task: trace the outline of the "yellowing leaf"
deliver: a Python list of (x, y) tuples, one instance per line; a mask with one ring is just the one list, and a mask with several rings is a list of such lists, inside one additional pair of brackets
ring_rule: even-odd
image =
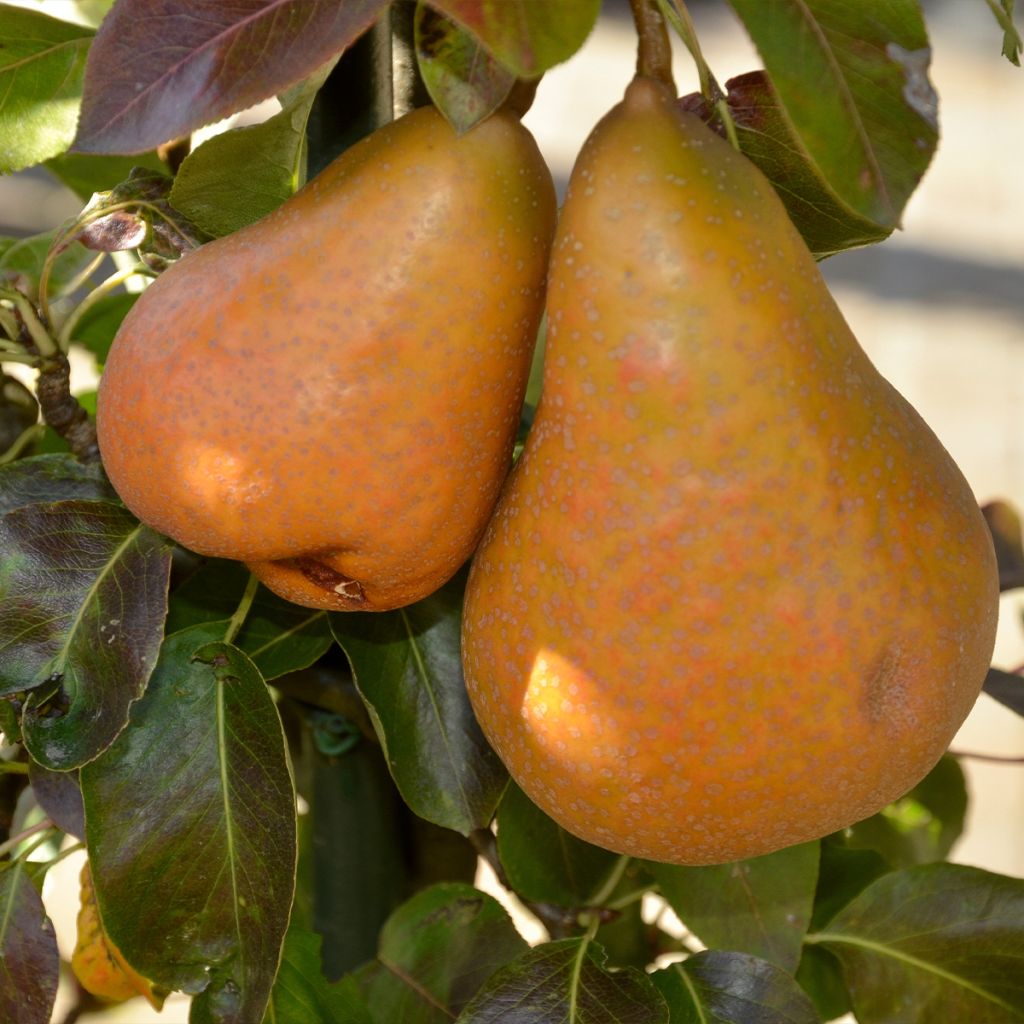
[(74, 973), (84, 988), (97, 997), (119, 1003), (142, 994), (157, 1011), (161, 1009), (167, 993), (137, 973), (127, 962), (104, 930), (95, 897), (89, 864), (85, 863), (80, 874), (80, 893), (81, 905), (77, 921), (77, 941), (71, 963)]

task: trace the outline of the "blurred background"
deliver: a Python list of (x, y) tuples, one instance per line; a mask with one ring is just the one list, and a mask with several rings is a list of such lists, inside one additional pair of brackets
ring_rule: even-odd
[[(906, 212), (903, 229), (882, 245), (833, 257), (822, 267), (854, 332), (880, 370), (926, 419), (960, 466), (981, 503), (1001, 497), (1024, 508), (1024, 174), (1024, 135), (1019, 130), (1024, 102), (1024, 72), (1000, 57), (1001, 35), (985, 4), (956, 0), (932, 0), (924, 5), (933, 48), (931, 79), (939, 94), (942, 139), (936, 158)], [(605, 1), (604, 15), (580, 54), (545, 76), (526, 120), (563, 189), (575, 155), (594, 123), (619, 99), (634, 70), (634, 37), (626, 3)], [(1024, 878), (1024, 765), (964, 758), (971, 795), (967, 830), (952, 854), (953, 860)], [(42, 172), (30, 171), (0, 179), (0, 235), (26, 235), (52, 228), (80, 208), (73, 195)], [(689, 0), (703, 49), (719, 83), (760, 64), (729, 8), (716, 0)], [(1024, 721), (983, 694), (953, 745), (956, 751), (1024, 758)], [(49, 873), (46, 896), (66, 956), (70, 956), (78, 898), (77, 877), (82, 859), (73, 855)], [(1024, 664), (1024, 593), (1005, 595), (994, 662), (1007, 670)], [(81, 1022), (178, 1024), (187, 1020), (187, 1000), (178, 998), (157, 1015), (137, 1001)], [(676, 46), (676, 79), (681, 95), (698, 89), (697, 76), (681, 44)], [(72, 21), (75, 5), (64, 0), (15, 0)], [(76, 366), (79, 389), (92, 387), (88, 364)], [(63, 1022), (66, 1008), (58, 1007), (54, 1021)]]

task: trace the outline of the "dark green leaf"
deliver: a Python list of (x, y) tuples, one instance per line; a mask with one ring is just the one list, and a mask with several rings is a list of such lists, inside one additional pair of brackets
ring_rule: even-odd
[(857, 895), (872, 882), (890, 870), (890, 865), (877, 850), (849, 848), (843, 835), (829, 837), (822, 841), (818, 882), (811, 928), (820, 928)]
[(280, 967), (271, 992), (269, 1005), (262, 1024), (372, 1024), (372, 1019), (354, 980), (350, 976), (337, 983), (329, 983), (320, 970), (320, 938), (309, 931), (297, 926), (292, 922), (286, 934)]
[(82, 317), (74, 331), (72, 341), (83, 346), (95, 355), (100, 369), (105, 361), (115, 335), (122, 321), (139, 297), (139, 294), (122, 293), (103, 296)]
[(503, 908), (494, 898), (466, 884), (441, 883), (418, 893), (394, 913), (382, 930), (378, 962), (360, 975), (364, 997), (372, 1012), (374, 1024), (448, 1024), (496, 970), (523, 952), (526, 947)]
[[(822, 944), (840, 960), (859, 1024), (872, 1024), (909, 1019), (921, 1024), (969, 1021), (973, 1024), (1007, 1024), (1024, 1019), (1024, 881), (964, 866), (943, 863), (919, 866), (883, 876), (865, 890), (824, 928), (807, 939)], [(912, 1018), (906, 1016), (907, 1008), (912, 1008)]]
[(247, 1024), (262, 1019), (277, 966), (292, 899), (296, 856), (294, 799), (283, 734), (275, 706), (257, 670), (240, 650), (217, 640), (220, 626), (200, 625), (167, 637), (145, 697), (133, 706), (130, 722), (112, 746), (82, 771), (90, 859), (100, 913), (110, 937), (137, 971), (161, 985), (195, 994), (191, 1020), (198, 1023)]
[(584, 939), (568, 939), (539, 945), (495, 973), (458, 1018), (459, 1024), (669, 1024), (666, 1004), (645, 974), (635, 969), (609, 971), (604, 968), (604, 953), (599, 946)]
[(0, 515), (27, 505), (76, 499), (114, 502), (118, 500), (99, 463), (83, 463), (67, 454), (47, 454), (19, 460), (0, 467)]
[(819, 1024), (820, 1020), (812, 1003), (791, 976), (773, 964), (744, 953), (708, 950), (653, 974), (651, 978), (668, 1003), (670, 1024)]
[[(318, 660), (333, 643), (326, 613), (301, 607), (278, 597), (263, 587), (259, 587), (247, 617), (234, 641), (254, 662), (264, 678), (269, 681), (287, 673), (303, 669)], [(167, 626), (168, 634), (200, 622), (228, 621), (238, 606), (249, 578), (249, 571), (240, 563), (212, 558), (198, 569), (171, 597)]]
[(76, 148), (87, 153), (127, 153), (145, 151), (273, 96), (314, 72), (353, 43), (372, 24), (387, 5), (387, 0), (310, 0), (285, 6), (263, 0), (236, 0), (229, 4), (207, 3), (201, 17), (189, 16), (195, 6), (187, 0), (119, 0), (102, 24), (89, 56)]
[(849, 996), (838, 960), (822, 946), (805, 945), (799, 966), (795, 975), (796, 981), (813, 1002), (821, 1018), (826, 1021), (834, 1021), (852, 1010)]
[(927, 168), (937, 144), (937, 100), (928, 78), (930, 50), (918, 0), (890, 0), (883, 4), (862, 5), (824, 0), (729, 0), (760, 53), (783, 110), (807, 154), (840, 203), (861, 217), (887, 228), (898, 226), (903, 208)]
[(619, 856), (578, 839), (564, 830), (534, 804), (515, 784), (510, 782), (498, 810), (497, 842), (500, 861), (515, 892), (528, 900), (566, 906), (586, 906), (594, 897), (619, 861)]
[(29, 690), (21, 722), (25, 744), (35, 760), (54, 770), (70, 770), (93, 758), (109, 744), (127, 722), (129, 705), (141, 695), (154, 666), (163, 632), (170, 561), (170, 544), (119, 506), (100, 501), (74, 500), (23, 506), (0, 516), (0, 608), (0, 695)]
[(726, 865), (703, 867), (682, 867), (652, 863), (648, 865), (663, 895), (685, 924), (709, 947), (752, 954), (791, 972), (799, 961), (802, 941), (810, 921), (818, 875), (819, 843), (815, 841), (791, 847), (760, 857)]
[(489, 823), (507, 780), (504, 768), (484, 738), (470, 706), (463, 679), (460, 654), (460, 620), (464, 579), (462, 575), (425, 600), (393, 612), (331, 614), (331, 625), (335, 638), (348, 655), (359, 691), (370, 712), (398, 789), (413, 811), (428, 820), (466, 834)]
[(78, 772), (53, 772), (33, 762), (29, 763), (29, 778), (36, 801), (45, 814), (64, 832), (81, 840), (85, 838), (84, 811)]
[(302, 712), (302, 741), (295, 758), (297, 785), (309, 808), (301, 819), (299, 884), (306, 901), (307, 919), (311, 929), (323, 937), (322, 961), (325, 975), (332, 980), (375, 957), (380, 931), (387, 918), (409, 893), (407, 870), (403, 858), (403, 815), (408, 814), (395, 789), (378, 745), (364, 736), (345, 716), (307, 707)]
[(458, 132), (465, 132), (498, 108), (508, 95), (516, 79), (514, 74), (500, 64), (483, 49), (477, 40), (452, 21), (421, 2), (417, 5), (415, 17), (415, 43), (419, 68), (430, 96), (434, 103)]
[(31, 880), (23, 860), (0, 864), (0, 1018), (7, 1024), (48, 1024), (56, 995), (60, 960), (54, 931), (45, 911), (39, 892)]
[(263, 217), (292, 195), (306, 181), (306, 125), (314, 98), (336, 61), (331, 60), (303, 83), (282, 96), (282, 110), (261, 124), (236, 128), (212, 137), (187, 156), (179, 170), (170, 194), (170, 203), (204, 231), (216, 237), (230, 233)]
[(37, 12), (0, 3), (0, 174), (18, 170), (53, 157), (66, 149), (74, 136), (86, 60), (93, 34), (90, 29), (67, 23)]
[[(34, 394), (21, 380), (0, 371), (0, 457), (13, 457), (12, 447), (19, 442), (27, 430), (38, 430), (39, 406)], [(23, 459), (31, 454), (31, 446), (18, 448), (18, 458)], [(4, 500), (0, 491), (0, 504)]]
[(571, 57), (581, 46), (595, 24), (600, 7), (600, 0), (562, 0), (558, 3), (538, 3), (533, 0), (431, 0), (431, 5), (466, 28), (503, 64), (519, 77), (532, 78)]
[(945, 859), (963, 830), (968, 800), (965, 776), (956, 758), (945, 755), (927, 776), (909, 793), (880, 812), (846, 829), (846, 841), (850, 847), (877, 850), (896, 868)]
[(46, 169), (76, 194), (83, 202), (87, 202), (93, 194), (108, 191), (126, 180), (134, 168), (141, 167), (164, 174), (168, 173), (168, 168), (154, 151), (125, 157), (119, 156), (99, 156), (77, 153), (64, 153), (46, 162)]

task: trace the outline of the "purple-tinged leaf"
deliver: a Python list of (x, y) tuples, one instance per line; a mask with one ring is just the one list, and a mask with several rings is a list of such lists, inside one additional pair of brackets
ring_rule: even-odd
[(234, 0), (119, 0), (100, 27), (87, 63), (81, 117), (74, 149), (89, 153), (139, 153), (271, 97), (316, 71), (323, 63), (343, 50), (370, 27), (387, 4), (385, 0)]
[(54, 772), (33, 762), (29, 762), (29, 778), (37, 804), (60, 830), (81, 840), (85, 838), (84, 810), (78, 772)]
[(0, 466), (0, 516), (15, 509), (35, 504), (71, 500), (93, 500), (119, 504), (118, 496), (109, 482), (100, 464), (96, 462), (83, 462), (68, 453), (48, 453), (22, 459)]
[(23, 860), (0, 865), (0, 1019), (6, 1024), (49, 1024), (56, 995), (59, 967), (59, 956), (53, 927), (47, 916), (39, 893), (29, 876)]
[(127, 723), (129, 705), (141, 695), (155, 663), (163, 632), (170, 565), (170, 542), (142, 525), (121, 506), (102, 501), (73, 500), (25, 505), (0, 517), (0, 660), (0, 696), (27, 691), (22, 722), (25, 745), (36, 761), (55, 770), (74, 769), (99, 754)]
[(81, 770), (90, 860), (101, 917), (111, 939), (139, 973), (164, 987), (194, 994), (191, 1020), (197, 1024), (251, 1024), (262, 1019), (277, 968), (293, 896), (296, 861), (295, 799), (280, 717), (263, 680), (243, 651), (219, 641), (224, 625), (211, 622), (168, 636), (145, 696), (132, 707), (129, 724), (104, 754)]

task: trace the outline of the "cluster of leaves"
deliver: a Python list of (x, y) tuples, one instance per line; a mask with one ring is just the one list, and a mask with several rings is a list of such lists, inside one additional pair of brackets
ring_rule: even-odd
[[(0, 474), (0, 768), (0, 921), (0, 1018), (44, 1024), (52, 1006), (60, 962), (38, 890), (64, 836), (76, 837), (89, 852), (88, 933), (103, 944), (102, 962), (134, 973), (130, 991), (191, 993), (193, 1022), (483, 1022), (615, 1024), (702, 1021), (813, 1022), (854, 1010), (862, 1024), (897, 1019), (1004, 1023), (1024, 1018), (1024, 882), (943, 862), (962, 828), (967, 798), (960, 766), (948, 757), (902, 802), (840, 834), (744, 863), (700, 869), (623, 859), (569, 836), (514, 787), (480, 732), (466, 698), (458, 652), (462, 578), (411, 608), (379, 615), (308, 612), (255, 587), (241, 566), (196, 558), (134, 520), (94, 464), (73, 458), (54, 431), (36, 432), (33, 396), (4, 380), (1, 427), (13, 435)], [(60, 348), (83, 344), (100, 362), (134, 296), (104, 286), (77, 301), (94, 250), (139, 249), (151, 270), (186, 247), (250, 223), (295, 191), (313, 162), (311, 125), (335, 63), (389, 8), (388, 0), (204, 3), (204, 18), (167, 19), (169, 0), (120, 0), (93, 30), (0, 4), (0, 170), (42, 164), (98, 206), (59, 236), (1, 243), (0, 277), (45, 311)], [(820, 256), (887, 236), (936, 146), (935, 103), (925, 76), (927, 40), (916, 0), (895, 0), (867, 17), (850, 4), (729, 0), (763, 56), (766, 68), (683, 101), (735, 138), (774, 180), (810, 245)], [(416, 5), (412, 26), (419, 67), (435, 103), (464, 129), (504, 102), (518, 79), (536, 77), (580, 48), (598, 13), (599, 0), (555, 4), (440, 1)], [(282, 110), (262, 124), (217, 135), (184, 158), (172, 180), (157, 146), (273, 94)], [(530, 949), (499, 902), (471, 885), (481, 855), (551, 939)], [(1006, 509), (991, 510), (1006, 586), (1021, 586), (1020, 529)], [(34, 354), (17, 299), (6, 299), (2, 358)], [(995, 697), (1024, 714), (1019, 676), (994, 672), (989, 684)], [(664, 2), (664, 11), (699, 54), (684, 4)], [(1007, 56), (1019, 53), (1004, 0)], [(118, 189), (132, 165), (150, 169)]]

